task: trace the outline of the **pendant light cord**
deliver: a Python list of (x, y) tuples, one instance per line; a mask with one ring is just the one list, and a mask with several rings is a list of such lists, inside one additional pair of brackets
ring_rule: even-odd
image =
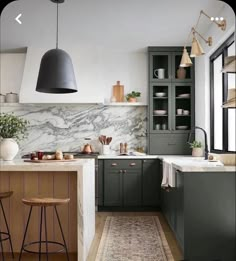
[(58, 49), (58, 1), (57, 3), (57, 23), (56, 36), (56, 49)]

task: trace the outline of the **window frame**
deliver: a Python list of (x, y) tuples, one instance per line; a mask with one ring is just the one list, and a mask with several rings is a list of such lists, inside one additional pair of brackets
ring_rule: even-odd
[[(222, 55), (222, 63), (224, 67), (224, 60), (226, 56), (227, 58), (227, 50), (230, 45), (234, 43), (234, 32), (210, 57), (210, 151), (214, 153), (233, 153), (236, 151), (229, 151), (228, 148), (228, 109), (224, 108), (223, 109), (223, 119), (222, 126), (223, 130), (222, 131), (223, 135), (222, 140), (222, 150), (215, 149), (214, 146), (214, 68), (213, 64), (215, 59), (221, 55)], [(227, 100), (228, 85), (227, 74), (228, 73), (222, 73), (222, 91), (223, 99), (222, 103)]]

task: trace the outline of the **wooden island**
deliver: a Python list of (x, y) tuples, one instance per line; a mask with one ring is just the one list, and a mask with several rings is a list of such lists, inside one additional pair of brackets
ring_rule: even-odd
[[(9, 198), (2, 201), (4, 206), (12, 238), (14, 252), (20, 252), (21, 244), (29, 210), (29, 207), (22, 204), (22, 198), (35, 197), (71, 198), (69, 204), (57, 207), (63, 228), (69, 253), (77, 253), (77, 260), (81, 261), (86, 260), (95, 232), (95, 186), (94, 159), (80, 159), (71, 162), (30, 163), (22, 160), (10, 161), (0, 161), (0, 192), (9, 191), (14, 191), (13, 195)], [(48, 238), (57, 241), (61, 241), (61, 236), (53, 211), (49, 208), (47, 212), (47, 216)], [(31, 222), (29, 226), (27, 241), (35, 241), (39, 239), (39, 212), (36, 207), (32, 213)], [(4, 252), (10, 252), (7, 242), (4, 246)], [(3, 221), (0, 214), (0, 228)]]

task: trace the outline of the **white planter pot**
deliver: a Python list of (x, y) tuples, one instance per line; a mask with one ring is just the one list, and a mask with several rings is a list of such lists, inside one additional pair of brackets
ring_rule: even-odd
[(0, 155), (3, 160), (9, 161), (13, 160), (17, 153), (18, 153), (19, 149), (18, 145), (15, 140), (10, 138), (6, 138), (6, 139), (1, 140), (0, 145)]
[(201, 148), (193, 148), (192, 151), (192, 156), (195, 157), (202, 157), (203, 155), (203, 149)]

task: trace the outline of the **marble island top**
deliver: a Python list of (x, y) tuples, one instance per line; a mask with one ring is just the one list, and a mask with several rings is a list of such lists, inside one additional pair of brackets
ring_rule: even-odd
[(91, 159), (79, 159), (75, 161), (62, 162), (58, 161), (51, 162), (47, 163), (43, 163), (25, 162), (25, 161), (21, 159), (10, 161), (6, 161), (0, 160), (0, 171), (77, 171), (86, 165), (90, 165), (94, 166), (94, 159), (90, 158)]

